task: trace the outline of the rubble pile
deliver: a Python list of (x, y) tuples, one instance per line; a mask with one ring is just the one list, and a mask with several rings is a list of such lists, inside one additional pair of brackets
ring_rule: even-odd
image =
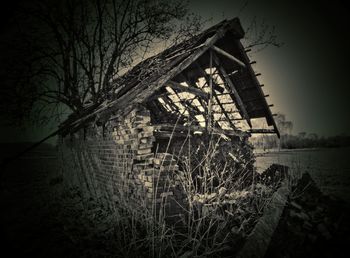
[(292, 188), (289, 200), (285, 208), (280, 221), (270, 243), (270, 245), (265, 257), (347, 257), (347, 245), (350, 239), (348, 232), (350, 224), (348, 219), (350, 212), (348, 205), (340, 200), (324, 195), (317, 186), (309, 174), (305, 173), (296, 186)]

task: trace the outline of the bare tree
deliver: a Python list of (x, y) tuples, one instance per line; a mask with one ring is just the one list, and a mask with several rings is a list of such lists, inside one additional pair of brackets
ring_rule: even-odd
[(275, 26), (268, 23), (264, 20), (259, 20), (257, 16), (254, 16), (250, 21), (246, 29), (244, 41), (246, 48), (254, 48), (254, 52), (259, 52), (265, 49), (270, 46), (276, 47), (280, 47), (285, 44), (279, 40), (277, 36)]
[(61, 1), (37, 0), (21, 6), (20, 14), (14, 20), (16, 24), (15, 34), (11, 39), (12, 46), (6, 46), (10, 52), (6, 72), (0, 76), (7, 86), (1, 88), (2, 108), (11, 111), (10, 116), (17, 115), (17, 121), (34, 114), (41, 118), (50, 118), (54, 115), (61, 116), (62, 110), (79, 114), (88, 106), (98, 105), (114, 87), (118, 87), (112, 82), (117, 78), (137, 60), (144, 58), (146, 53), (159, 42), (176, 34), (176, 38), (190, 36), (192, 32), (198, 31), (200, 24), (198, 17), (189, 16), (185, 1), (149, 0), (66, 0)]
[(288, 120), (286, 120), (286, 115), (284, 114), (278, 113), (275, 118), (276, 123), (280, 131), (281, 135), (291, 135), (293, 127), (293, 122)]

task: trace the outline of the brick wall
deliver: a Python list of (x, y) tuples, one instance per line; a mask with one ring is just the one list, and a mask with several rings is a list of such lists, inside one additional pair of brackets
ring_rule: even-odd
[(183, 213), (184, 197), (180, 184), (175, 174), (179, 169), (173, 156), (168, 153), (159, 153), (155, 144), (154, 129), (152, 125), (149, 111), (141, 107), (137, 107), (121, 121), (113, 119), (103, 126), (90, 126), (75, 133), (61, 138), (59, 143), (62, 160), (62, 166), (65, 184), (69, 187), (79, 187), (87, 198), (96, 198), (108, 207), (113, 209), (126, 203), (136, 209), (144, 208), (156, 214), (166, 215), (168, 217), (176, 218)]

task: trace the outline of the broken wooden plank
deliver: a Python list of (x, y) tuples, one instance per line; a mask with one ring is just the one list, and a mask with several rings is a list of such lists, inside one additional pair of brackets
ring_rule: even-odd
[(259, 258), (265, 257), (265, 254), (268, 248), (269, 244), (281, 218), (282, 214), (288, 200), (288, 196), (290, 195), (290, 188), (287, 177), (281, 183), (280, 188), (272, 195), (271, 200), (268, 204), (264, 209), (264, 214), (258, 221), (253, 230), (247, 239), (237, 256), (238, 258), (253, 257)]

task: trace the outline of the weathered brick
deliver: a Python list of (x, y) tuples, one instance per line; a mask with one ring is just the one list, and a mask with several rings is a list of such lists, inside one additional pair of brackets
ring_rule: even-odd
[[(156, 157), (152, 151), (154, 146), (155, 139), (154, 134), (154, 127), (151, 125), (150, 112), (141, 107), (140, 110), (135, 109), (122, 119), (107, 122), (103, 136), (101, 127), (92, 126), (88, 128), (85, 133), (86, 137), (82, 137), (80, 132), (76, 133), (72, 139), (67, 141), (71, 148), (69, 153), (75, 152), (77, 156), (81, 152), (85, 151), (92, 161), (84, 163), (85, 169), (80, 171), (90, 171), (86, 173), (95, 172), (88, 176), (91, 176), (94, 187), (101, 189), (101, 194), (109, 203), (114, 203), (120, 193), (124, 193), (131, 197), (131, 200), (139, 200), (147, 201), (150, 205), (155, 204), (157, 208), (165, 205), (171, 207), (167, 199), (165, 204), (163, 199), (174, 198), (180, 201), (185, 197), (180, 191), (174, 191), (173, 186), (180, 184), (174, 177), (173, 170), (179, 170), (176, 161), (171, 153), (158, 153)], [(79, 164), (74, 167), (79, 169)]]
[(136, 154), (135, 159), (139, 161), (140, 160), (146, 160), (150, 159), (154, 157), (154, 154), (152, 153), (150, 154), (143, 154), (137, 155)]
[(142, 154), (140, 155), (147, 154), (148, 154), (152, 152), (151, 148), (146, 148), (148, 149), (139, 149), (137, 150), (137, 154)]

